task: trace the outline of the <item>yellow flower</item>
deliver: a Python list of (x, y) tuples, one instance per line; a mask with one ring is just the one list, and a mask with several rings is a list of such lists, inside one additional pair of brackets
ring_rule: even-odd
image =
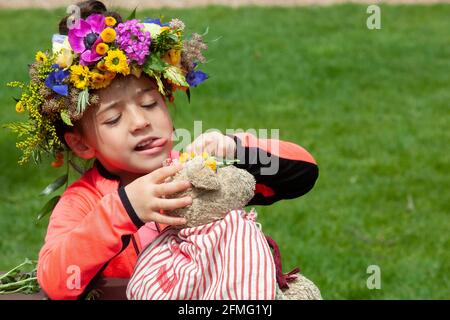
[(205, 150), (202, 154), (202, 158), (205, 159), (206, 159), (210, 156), (209, 155)]
[(104, 72), (108, 70), (106, 66), (104, 61), (102, 60), (100, 60), (96, 65), (96, 66), (99, 70), (104, 71)]
[(101, 74), (96, 71), (93, 72), (91, 72), (90, 76), (93, 83), (98, 83), (104, 81), (105, 79), (104, 75)]
[(116, 37), (116, 31), (112, 28), (105, 28), (100, 34), (101, 37), (104, 42), (110, 43), (114, 41)]
[(62, 48), (57, 55), (57, 57), (55, 62), (62, 68), (66, 68), (70, 66), (72, 64), (73, 60), (73, 54), (71, 50), (66, 49)]
[(115, 18), (111, 16), (107, 16), (106, 18), (105, 16), (105, 24), (108, 26), (114, 26), (117, 22)]
[(107, 44), (103, 43), (99, 43), (96, 47), (96, 49), (95, 49), (97, 54), (102, 55), (107, 54), (105, 53), (109, 50), (109, 46)]
[(182, 163), (187, 162), (185, 161), (189, 160), (189, 154), (186, 152), (184, 152), (180, 154), (179, 158), (179, 162)]
[(114, 49), (116, 50), (109, 50), (107, 55), (105, 58), (105, 64), (108, 70), (108, 71), (122, 73), (123, 75), (127, 75), (130, 73), (130, 69), (127, 63), (126, 55), (120, 50), (118, 49)]
[(87, 87), (89, 84), (89, 73), (90, 75), (89, 68), (86, 66), (78, 65), (74, 65), (70, 67), (70, 80), (73, 84), (74, 82), (75, 87), (79, 89), (83, 89)]
[(208, 159), (204, 161), (204, 165), (207, 167), (211, 168), (214, 171), (216, 171), (217, 167), (217, 163), (215, 159), (213, 158), (208, 158)]
[(95, 89), (99, 89), (107, 87), (115, 77), (115, 73), (114, 73), (107, 71), (104, 73), (97, 69), (93, 69), (95, 70), (91, 71), (89, 76), (90, 80), (90, 88)]
[(20, 113), (25, 111), (23, 104), (21, 101), (18, 101), (16, 104), (16, 112)]
[(167, 30), (171, 30), (170, 29), (168, 26), (165, 26), (161, 27), (160, 31), (161, 33)]
[(162, 58), (164, 61), (172, 65), (179, 67), (181, 67), (181, 50), (170, 49)]
[(105, 88), (110, 85), (111, 81), (111, 80), (104, 77), (102, 81), (94, 82), (91, 83), (91, 88), (94, 89), (100, 89)]
[(35, 57), (36, 62), (42, 63), (47, 61), (47, 57), (46, 54), (41, 51), (38, 51)]

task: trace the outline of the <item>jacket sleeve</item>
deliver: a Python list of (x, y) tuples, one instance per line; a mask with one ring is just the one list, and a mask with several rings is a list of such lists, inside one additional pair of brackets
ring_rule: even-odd
[(232, 136), (236, 144), (236, 156), (239, 161), (235, 166), (246, 170), (254, 176), (256, 181), (256, 186), (255, 195), (247, 205), (269, 205), (282, 199), (290, 199), (299, 197), (305, 194), (312, 189), (318, 177), (318, 167), (316, 162), (309, 152), (300, 146), (291, 142), (273, 139), (260, 139), (249, 133), (237, 133)]
[(37, 275), (40, 286), (51, 299), (76, 299), (83, 294), (86, 288), (93, 278), (100, 272), (107, 262), (120, 253), (128, 244), (126, 240), (130, 240), (131, 234), (135, 233), (142, 224), (132, 208), (123, 189), (101, 197), (82, 185), (68, 188), (61, 198), (52, 213), (44, 244), (39, 254)]

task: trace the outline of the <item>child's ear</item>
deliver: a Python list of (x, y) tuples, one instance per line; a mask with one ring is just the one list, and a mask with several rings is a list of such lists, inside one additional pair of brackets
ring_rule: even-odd
[(68, 145), (73, 152), (79, 157), (83, 158), (84, 159), (90, 159), (94, 157), (95, 157), (95, 151), (92, 147), (85, 143), (85, 142), (80, 133), (76, 132), (66, 132), (64, 135), (65, 140)]

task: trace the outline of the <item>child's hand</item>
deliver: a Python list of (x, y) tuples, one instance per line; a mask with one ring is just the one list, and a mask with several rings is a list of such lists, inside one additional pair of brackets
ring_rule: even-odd
[(165, 199), (164, 196), (169, 195), (186, 190), (191, 187), (190, 181), (164, 182), (166, 178), (175, 174), (184, 167), (180, 164), (177, 164), (157, 169), (150, 173), (137, 179), (125, 187), (125, 190), (133, 208), (140, 219), (144, 222), (149, 222), (153, 221), (159, 223), (170, 225), (181, 225), (187, 222), (185, 218), (172, 217), (167, 215), (161, 214), (159, 210), (169, 211), (187, 206), (192, 204), (192, 198), (188, 196), (180, 198), (169, 199)]
[(185, 148), (187, 153), (194, 152), (198, 154), (202, 154), (205, 150), (209, 155), (219, 157), (219, 158), (234, 159), (236, 152), (236, 144), (234, 140), (230, 137), (223, 134), (219, 132), (209, 132), (200, 135), (189, 145)]

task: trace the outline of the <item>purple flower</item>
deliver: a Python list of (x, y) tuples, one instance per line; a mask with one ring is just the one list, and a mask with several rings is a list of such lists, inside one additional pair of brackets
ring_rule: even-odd
[(143, 31), (144, 26), (138, 22), (140, 20), (134, 19), (119, 24), (116, 28), (117, 35), (116, 40), (119, 47), (125, 52), (129, 64), (132, 61), (136, 61), (138, 65), (144, 64), (146, 57), (149, 55), (150, 51), (151, 36), (149, 32)]
[(92, 14), (85, 20), (81, 18), (78, 28), (73, 28), (69, 30), (68, 39), (72, 49), (76, 52), (80, 54), (80, 65), (87, 65), (100, 60), (102, 56), (97, 54), (95, 49), (98, 43), (102, 42), (101, 37), (99, 36), (105, 27), (105, 17), (100, 14)]
[(193, 70), (189, 72), (186, 77), (186, 80), (190, 86), (196, 87), (199, 84), (203, 82), (207, 79), (208, 79), (208, 75), (205, 73), (199, 70)]
[(68, 85), (64, 84), (63, 85), (63, 80), (67, 78), (69, 75), (69, 71), (60, 69), (58, 64), (53, 64), (52, 66), (53, 70), (47, 77), (45, 81), (45, 85), (52, 90), (57, 93), (64, 96), (68, 96)]

